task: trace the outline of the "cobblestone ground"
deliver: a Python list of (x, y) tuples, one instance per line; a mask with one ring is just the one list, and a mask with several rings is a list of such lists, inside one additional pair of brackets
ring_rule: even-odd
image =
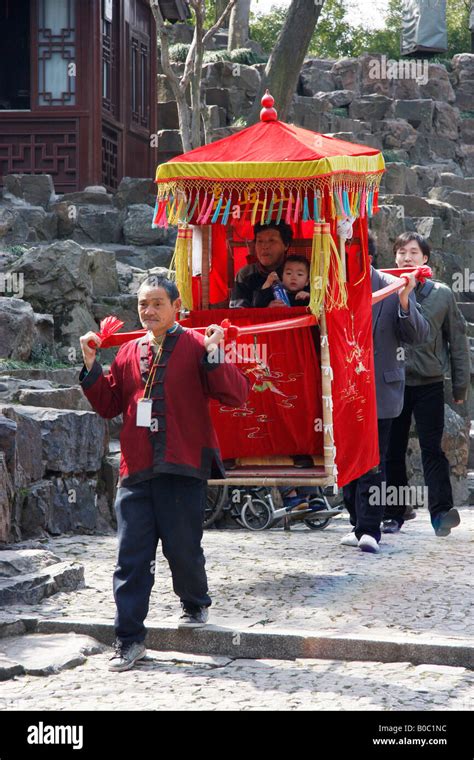
[[(454, 639), (469, 636), (472, 629), (472, 554), (474, 531), (474, 510), (461, 509), (461, 526), (445, 539), (435, 538), (425, 511), (395, 536), (384, 536), (379, 555), (370, 555), (339, 545), (339, 540), (350, 528), (346, 517), (335, 519), (322, 533), (299, 527), (287, 532), (278, 529), (262, 532), (206, 530), (204, 541), (211, 592), (214, 600), (210, 622), (237, 627), (303, 629), (313, 633), (378, 634), (388, 637), (409, 634), (428, 642), (433, 635)], [(19, 710), (108, 709), (198, 709), (439, 710), (473, 710), (474, 673), (463, 668), (403, 663), (347, 662), (323, 660), (243, 660), (149, 651), (149, 657), (130, 672), (115, 674), (106, 671), (109, 652), (89, 657), (85, 664), (50, 677), (21, 676), (0, 685), (0, 708)], [(78, 536), (53, 539), (46, 546), (60, 556), (80, 561), (85, 567), (86, 588), (72, 593), (59, 593), (36, 606), (8, 607), (8, 612), (43, 618), (72, 618), (113, 619), (114, 609), (111, 586), (116, 552), (116, 537)], [(152, 624), (174, 621), (179, 611), (165, 561), (160, 554), (148, 621)]]
[[(293, 528), (289, 533), (279, 529), (259, 533), (242, 530), (209, 530), (204, 533), (204, 547), (212, 602), (210, 622), (248, 627), (263, 625), (267, 628), (303, 629), (319, 633), (392, 635), (396, 633), (429, 636), (465, 637), (472, 632), (472, 575), (471, 571), (474, 542), (474, 509), (460, 509), (461, 525), (445, 538), (435, 537), (426, 512), (419, 512), (417, 519), (406, 524), (399, 534), (383, 536), (380, 554), (363, 554), (359, 549), (340, 546), (339, 541), (350, 527), (346, 517), (334, 519), (324, 531), (311, 531), (304, 527)], [(113, 619), (112, 576), (115, 564), (117, 542), (115, 536), (74, 536), (52, 539), (45, 546), (61, 557), (78, 560), (84, 565), (86, 587), (73, 593), (58, 593), (39, 604), (8, 607), (8, 611), (46, 619), (60, 617)], [(167, 564), (159, 549), (148, 622), (154, 624), (174, 621), (180, 610), (178, 601), (173, 592)]]
[(86, 664), (47, 678), (23, 676), (1, 684), (0, 709), (21, 710), (187, 710), (291, 710), (296, 709), (339, 710), (473, 710), (474, 673), (461, 668), (440, 666), (413, 666), (407, 663), (341, 662), (322, 660), (241, 660), (227, 661), (223, 658), (197, 657), (182, 654), (183, 661), (170, 662), (170, 653), (149, 652), (150, 656), (133, 670), (121, 673), (110, 673), (106, 671), (108, 653), (88, 657)]

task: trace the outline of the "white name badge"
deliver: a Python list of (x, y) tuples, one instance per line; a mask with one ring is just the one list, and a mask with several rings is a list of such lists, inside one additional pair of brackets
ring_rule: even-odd
[(137, 410), (136, 425), (140, 427), (151, 427), (152, 417), (152, 406), (153, 402), (152, 399), (140, 399), (137, 404)]

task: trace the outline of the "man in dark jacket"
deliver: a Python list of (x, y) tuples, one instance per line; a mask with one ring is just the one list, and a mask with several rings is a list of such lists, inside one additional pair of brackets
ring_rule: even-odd
[[(424, 476), (428, 494), (428, 506), (433, 527), (437, 536), (446, 536), (460, 523), (459, 512), (454, 508), (448, 461), (441, 447), (444, 424), (444, 376), (451, 367), (453, 397), (456, 404), (461, 404), (466, 400), (470, 378), (470, 363), (466, 323), (456, 304), (452, 291), (443, 283), (430, 280), (415, 288), (415, 295), (423, 315), (430, 325), (430, 338), (421, 345), (406, 346), (406, 381), (403, 410), (392, 426), (387, 456), (387, 484), (396, 487), (400, 496), (409, 490), (402, 487), (407, 486), (406, 454), (412, 415), (414, 416), (421, 449)], [(426, 240), (419, 234), (410, 232), (399, 235), (394, 245), (395, 259), (398, 267), (416, 266), (429, 262), (430, 248)], [(385, 510), (384, 532), (397, 532), (403, 523), (407, 506), (400, 497), (397, 504)]]
[[(384, 507), (383, 499), (384, 461), (388, 443), (391, 425), (402, 409), (405, 378), (403, 354), (400, 350), (402, 341), (413, 344), (423, 342), (428, 338), (429, 326), (418, 310), (413, 292), (416, 282), (414, 275), (410, 275), (409, 281), (403, 289), (376, 303), (372, 308), (372, 322), (380, 462), (379, 466), (343, 487), (344, 503), (349, 512), (353, 531), (342, 538), (341, 544), (347, 546), (357, 546), (364, 552), (378, 552), (381, 533), (380, 529)], [(371, 267), (372, 292), (378, 291), (393, 282), (394, 278)], [(375, 256), (375, 240), (369, 237), (369, 255)]]
[(162, 276), (150, 276), (138, 290), (138, 310), (141, 323), (149, 332), (143, 337), (126, 343), (119, 351), (107, 375), (96, 360), (96, 349), (88, 345), (90, 340), (100, 347), (100, 338), (91, 331), (80, 338), (85, 366), (79, 375), (82, 389), (96, 412), (107, 419), (122, 414), (120, 478), (116, 502), (119, 544), (118, 560), (114, 576), (116, 651), (109, 668), (116, 671), (128, 670), (145, 655), (145, 620), (154, 579), (155, 556), (159, 538), (171, 570), (174, 590), (181, 600), (183, 612), (179, 627), (199, 627), (206, 623), (210, 604), (201, 539), (206, 480), (210, 477), (224, 477), (225, 473), (210, 415), (208, 400), (214, 398), (229, 406), (239, 406), (246, 401), (249, 391), (249, 382), (236, 366), (224, 361), (224, 354), (216, 352), (216, 346), (223, 337), (223, 330), (216, 325), (208, 326), (205, 336), (184, 328), (175, 321), (182, 303), (175, 283)]

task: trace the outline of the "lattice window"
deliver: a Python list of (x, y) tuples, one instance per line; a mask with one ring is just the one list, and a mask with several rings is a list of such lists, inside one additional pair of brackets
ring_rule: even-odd
[(38, 106), (72, 106), (76, 104), (76, 0), (38, 0)]
[(73, 120), (61, 120), (43, 125), (32, 125), (31, 120), (20, 123), (15, 122), (9, 130), (7, 123), (3, 124), (0, 130), (0, 177), (8, 174), (17, 173), (34, 174), (47, 173), (52, 175), (57, 192), (67, 192), (75, 189), (77, 177), (77, 120)]
[(119, 178), (118, 175), (119, 153), (119, 145), (120, 135), (118, 131), (107, 125), (103, 124), (102, 137), (102, 181), (106, 188), (110, 190), (117, 190)]
[(149, 92), (150, 43), (148, 37), (140, 34), (134, 30), (131, 34), (130, 39), (131, 104), (131, 123), (144, 128), (149, 128), (150, 109)]
[(112, 115), (115, 119), (119, 120), (118, 94), (118, 9), (115, 3), (111, 5), (111, 21), (103, 17), (102, 24), (102, 49), (103, 71), (103, 90), (102, 97), (103, 108)]

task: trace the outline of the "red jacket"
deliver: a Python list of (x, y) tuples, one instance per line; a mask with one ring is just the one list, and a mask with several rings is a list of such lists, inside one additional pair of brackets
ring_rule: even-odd
[(96, 412), (104, 418), (113, 418), (123, 413), (123, 427), (120, 435), (121, 455), (119, 484), (125, 486), (149, 479), (161, 473), (177, 474), (206, 480), (211, 477), (225, 477), (225, 472), (210, 414), (208, 399), (213, 398), (228, 406), (238, 407), (246, 401), (250, 387), (249, 381), (235, 365), (228, 363), (209, 363), (202, 335), (179, 325), (175, 332), (166, 336), (151, 393), (153, 401), (152, 416), (158, 422), (150, 428), (136, 426), (136, 403), (142, 396), (153, 357), (148, 336), (124, 344), (120, 349), (107, 375), (103, 374), (101, 365), (96, 361), (88, 373), (84, 366), (79, 378), (83, 391)]

